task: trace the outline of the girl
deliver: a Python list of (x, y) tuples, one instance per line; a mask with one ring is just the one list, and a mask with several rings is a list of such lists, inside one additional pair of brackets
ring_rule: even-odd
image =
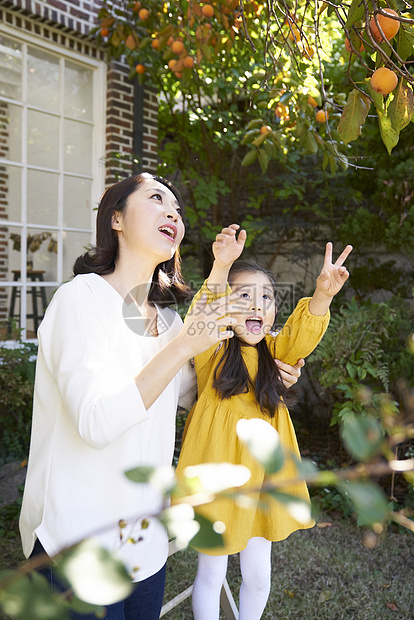
[[(312, 351), (324, 334), (329, 322), (329, 307), (333, 297), (342, 287), (349, 275), (343, 263), (353, 248), (348, 245), (336, 262), (332, 265), (332, 244), (327, 244), (324, 264), (313, 297), (301, 299), (281, 333), (275, 336), (269, 333), (277, 313), (275, 284), (272, 275), (256, 264), (245, 261), (233, 262), (240, 256), (246, 237), (245, 230), (236, 238), (237, 225), (231, 225), (218, 235), (213, 245), (214, 263), (209, 277), (196, 297), (207, 293), (209, 302), (225, 294), (228, 281), (234, 294), (239, 297), (238, 309), (245, 308), (244, 313), (232, 316), (236, 321), (232, 328), (236, 337), (219, 346), (215, 345), (195, 358), (199, 399), (187, 418), (177, 473), (179, 477), (186, 466), (209, 462), (228, 462), (245, 465), (252, 471), (248, 487), (260, 488), (264, 480), (264, 470), (251, 456), (236, 434), (236, 423), (243, 418), (263, 418), (279, 431), (281, 444), (300, 459), (299, 451), (293, 427), (285, 404), (286, 392), (272, 358), (276, 357), (292, 364)], [(257, 495), (253, 507), (240, 507), (232, 501), (221, 498), (198, 508), (197, 512), (212, 521), (222, 521), (226, 527), (224, 548), (199, 549), (198, 568), (193, 590), (193, 608), (195, 620), (214, 620), (219, 618), (220, 591), (226, 574), (228, 555), (239, 552), (242, 575), (239, 620), (255, 620), (261, 617), (269, 595), (271, 570), (270, 563), (271, 542), (284, 539), (297, 529), (312, 527), (313, 521), (305, 524), (297, 522), (280, 503), (269, 499), (265, 510), (259, 509)], [(272, 482), (297, 478), (297, 473), (293, 460), (288, 458), (283, 469), (271, 478)], [(305, 482), (299, 482), (282, 488), (285, 493), (310, 501)]]

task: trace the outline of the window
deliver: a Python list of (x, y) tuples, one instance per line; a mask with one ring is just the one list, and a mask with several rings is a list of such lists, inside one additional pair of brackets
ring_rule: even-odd
[(104, 167), (102, 163), (105, 95), (105, 68), (104, 63), (59, 50), (46, 43), (43, 48), (35, 38), (20, 40), (11, 32), (1, 30), (0, 35), (0, 337), (14, 338), (20, 329), (22, 338), (34, 338), (46, 305), (59, 284), (70, 278), (74, 260), (93, 240), (94, 207), (103, 187)]

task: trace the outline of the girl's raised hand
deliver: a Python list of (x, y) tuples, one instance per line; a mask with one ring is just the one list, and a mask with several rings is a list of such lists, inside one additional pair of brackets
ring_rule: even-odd
[(347, 245), (336, 261), (332, 264), (332, 252), (333, 246), (331, 242), (326, 243), (326, 249), (324, 263), (321, 272), (316, 281), (316, 292), (322, 293), (327, 296), (332, 297), (339, 292), (349, 276), (349, 273), (343, 264), (351, 252), (353, 248), (351, 245)]
[(232, 224), (228, 227), (225, 227), (216, 237), (216, 239), (212, 246), (212, 248), (215, 260), (218, 267), (225, 268), (231, 265), (241, 254), (243, 250), (247, 236), (246, 230), (240, 230), (237, 239), (236, 234), (240, 226), (236, 224)]

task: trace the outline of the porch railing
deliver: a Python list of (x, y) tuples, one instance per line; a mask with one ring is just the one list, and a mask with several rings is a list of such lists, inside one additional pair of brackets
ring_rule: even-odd
[[(226, 620), (238, 620), (238, 611), (227, 581), (225, 579), (221, 592), (220, 601), (222, 610), (225, 616)], [(189, 597), (191, 596), (192, 590), (192, 585), (176, 596), (171, 600), (163, 605), (160, 616), (160, 618), (163, 617)], [(171, 541), (169, 547), (169, 557), (178, 551), (173, 541)]]

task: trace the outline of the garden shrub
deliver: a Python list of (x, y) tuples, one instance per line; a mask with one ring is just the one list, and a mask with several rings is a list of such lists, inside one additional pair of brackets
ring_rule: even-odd
[[(322, 393), (319, 398), (329, 407), (332, 425), (343, 422), (346, 417), (352, 414), (365, 414), (380, 409), (385, 394), (397, 393), (399, 379), (405, 379), (410, 386), (414, 384), (414, 359), (407, 347), (408, 337), (412, 333), (414, 312), (409, 303), (403, 299), (394, 296), (389, 302), (374, 303), (367, 301), (358, 303), (356, 299), (343, 303), (339, 310), (333, 313), (328, 331), (307, 364), (308, 371), (312, 380), (320, 384)], [(388, 405), (396, 410), (397, 404), (391, 398)]]
[(37, 344), (19, 341), (13, 348), (0, 343), (0, 464), (27, 458), (29, 446), (35, 370), (35, 362), (37, 351)]

